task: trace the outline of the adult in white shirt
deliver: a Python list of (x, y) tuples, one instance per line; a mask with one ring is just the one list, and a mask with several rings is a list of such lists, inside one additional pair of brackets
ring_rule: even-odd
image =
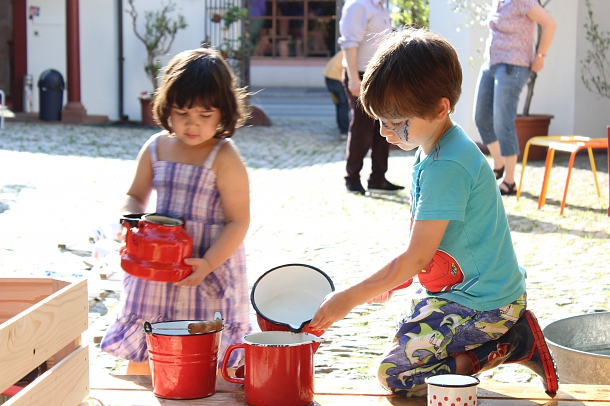
[(389, 182), (385, 177), (388, 167), (389, 145), (384, 138), (380, 136), (380, 126), (379, 121), (373, 119), (367, 115), (358, 103), (362, 78), (369, 61), (376, 51), (383, 36), (391, 30), (391, 25), (389, 13), (381, 0), (347, 0), (343, 7), (339, 26), (341, 35), (338, 42), (344, 52), (343, 67), (343, 83), (352, 114), (352, 118), (349, 126), (346, 159), (346, 187), (349, 192), (365, 194), (360, 178), (360, 172), (363, 166), (364, 156), (371, 150), (372, 169), (368, 182), (368, 190), (372, 193), (393, 193), (405, 188)]

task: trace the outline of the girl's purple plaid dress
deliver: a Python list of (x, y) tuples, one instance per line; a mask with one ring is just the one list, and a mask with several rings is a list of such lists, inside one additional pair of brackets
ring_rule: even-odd
[[(144, 321), (152, 322), (178, 320), (212, 320), (216, 311), (221, 312), (225, 323), (219, 355), (221, 361), (228, 344), (242, 342), (242, 337), (250, 332), (245, 250), (243, 245), (224, 263), (205, 278), (201, 284), (195, 287), (179, 287), (172, 283), (148, 281), (125, 273), (123, 285), (124, 289), (121, 298), (122, 310), (117, 319), (109, 328), (101, 343), (101, 349), (119, 358), (137, 362), (146, 361), (148, 357), (145, 333), (143, 329)], [(157, 194), (157, 213), (186, 218), (186, 230), (193, 239), (193, 257), (201, 258), (225, 225), (224, 211), (216, 185), (216, 176), (211, 168), (219, 149), (230, 139), (222, 139), (217, 142), (202, 166), (196, 166), (157, 160), (157, 139), (162, 134), (156, 134), (150, 146), (154, 176), (153, 184)]]

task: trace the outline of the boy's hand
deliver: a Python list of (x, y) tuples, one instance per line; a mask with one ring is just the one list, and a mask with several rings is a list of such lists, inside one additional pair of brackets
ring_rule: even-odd
[(354, 306), (351, 306), (349, 301), (345, 298), (346, 293), (342, 291), (340, 292), (332, 292), (326, 296), (323, 302), (318, 309), (309, 325), (312, 330), (326, 330), (335, 322), (342, 319), (351, 311)]
[(382, 303), (386, 302), (391, 299), (393, 295), (393, 291), (388, 291), (371, 299), (366, 302), (368, 304), (378, 303)]
[(176, 286), (187, 287), (191, 287), (199, 285), (207, 275), (209, 275), (213, 270), (210, 266), (207, 260), (200, 258), (188, 258), (184, 260), (184, 263), (193, 267), (193, 270), (191, 274), (179, 282), (175, 282)]

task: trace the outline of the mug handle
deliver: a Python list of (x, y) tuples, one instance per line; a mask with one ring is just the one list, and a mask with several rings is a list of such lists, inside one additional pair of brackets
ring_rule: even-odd
[(229, 360), (230, 358), (230, 354), (235, 350), (239, 348), (245, 348), (245, 344), (242, 343), (238, 344), (233, 344), (228, 347), (225, 353), (222, 364), (221, 369), (221, 373), (225, 380), (231, 383), (240, 384), (244, 384), (246, 378), (234, 378), (228, 375), (227, 369)]

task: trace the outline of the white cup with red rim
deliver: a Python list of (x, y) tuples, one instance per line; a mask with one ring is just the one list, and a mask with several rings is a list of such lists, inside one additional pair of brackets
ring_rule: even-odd
[(448, 374), (442, 374), (429, 377), (424, 380), (428, 384), (427, 397), (429, 406), (477, 406), (477, 387), (480, 382), (478, 378), (466, 375)]

